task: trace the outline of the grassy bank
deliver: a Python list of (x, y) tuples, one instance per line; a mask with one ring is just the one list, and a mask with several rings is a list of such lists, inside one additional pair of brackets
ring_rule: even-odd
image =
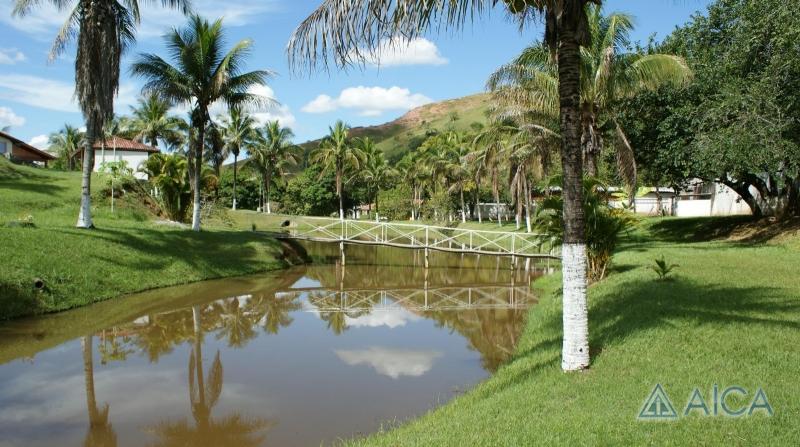
[[(206, 279), (249, 274), (282, 267), (286, 264), (282, 259), (283, 246), (274, 240), (253, 233), (230, 230), (211, 230), (197, 234), (183, 228), (155, 223), (143, 210), (118, 199), (118, 211), (112, 214), (106, 201), (96, 201), (93, 211), (97, 230), (81, 230), (74, 228), (79, 203), (80, 173), (55, 172), (13, 165), (0, 158), (0, 244), (3, 260), (0, 264), (0, 319), (68, 309), (128, 293)], [(35, 290), (33, 285), (36, 278), (44, 280), (45, 290)], [(19, 225), (19, 220), (27, 220), (29, 215), (34, 227)]]
[[(709, 229), (731, 226), (729, 221), (667, 219), (648, 223), (620, 248), (611, 277), (590, 288), (590, 336), (593, 362), (589, 371), (567, 375), (560, 371), (561, 305), (558, 295), (559, 277), (544, 279), (541, 304), (531, 309), (528, 325), (513, 360), (489, 380), (445, 406), (400, 427), (351, 443), (355, 445), (519, 446), (538, 445), (795, 445), (800, 437), (800, 383), (796, 382), (800, 350), (800, 237), (793, 236), (767, 243), (703, 240)], [(735, 384), (749, 391), (746, 399), (728, 398), (728, 406), (736, 409), (750, 402), (758, 387), (763, 388), (775, 413), (771, 418), (759, 412), (750, 417), (700, 416), (699, 412), (668, 422), (641, 422), (636, 419), (645, 400), (657, 383), (661, 383), (681, 416), (693, 389), (697, 386), (712, 409), (712, 387), (717, 384), (720, 390)], [(671, 281), (660, 282), (647, 267), (659, 256), (680, 265)], [(725, 236), (732, 231), (714, 233)]]

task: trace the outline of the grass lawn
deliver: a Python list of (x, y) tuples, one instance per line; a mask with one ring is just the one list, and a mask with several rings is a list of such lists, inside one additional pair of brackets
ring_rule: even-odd
[[(530, 311), (528, 324), (514, 358), (493, 377), (448, 404), (420, 418), (367, 438), (349, 442), (353, 445), (406, 446), (649, 445), (797, 445), (800, 440), (800, 386), (797, 369), (800, 364), (800, 239), (797, 235), (767, 243), (745, 243), (702, 239), (708, 228), (723, 226), (730, 220), (668, 219), (648, 221), (620, 247), (611, 276), (590, 288), (590, 328), (592, 364), (587, 372), (566, 374), (560, 370), (561, 326), (560, 277), (550, 277), (541, 282), (542, 301)], [(762, 387), (775, 413), (768, 418), (762, 410), (749, 417), (701, 416), (699, 410), (687, 417), (682, 416), (691, 392), (697, 386), (713, 412), (712, 389), (716, 383), (720, 391), (736, 384), (749, 392), (746, 398), (729, 397), (726, 404), (733, 409), (749, 404), (758, 388)], [(661, 384), (681, 417), (674, 421), (646, 422), (636, 420), (642, 405), (656, 384)], [(663, 254), (668, 262), (680, 264), (671, 281), (657, 281), (647, 266)]]
[[(142, 211), (125, 205), (125, 201), (118, 201), (121, 208), (115, 214), (111, 213), (107, 203), (96, 200), (93, 210), (96, 230), (80, 230), (75, 228), (79, 203), (80, 173), (50, 171), (13, 165), (0, 158), (0, 244), (3, 261), (0, 265), (0, 319), (62, 310), (133, 292), (206, 279), (247, 274), (279, 268), (287, 264), (282, 259), (283, 246), (275, 240), (250, 232), (217, 229), (195, 233), (183, 228), (157, 224)], [(8, 227), (7, 223), (26, 218), (31, 215), (36, 228)], [(34, 291), (33, 283), (36, 278), (44, 279), (45, 291)], [(96, 189), (99, 182), (96, 178), (93, 184)]]

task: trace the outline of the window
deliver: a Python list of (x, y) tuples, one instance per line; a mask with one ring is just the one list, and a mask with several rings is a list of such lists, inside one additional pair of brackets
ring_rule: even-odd
[(7, 142), (3, 141), (0, 141), (0, 154), (1, 154), (5, 155), (9, 146)]

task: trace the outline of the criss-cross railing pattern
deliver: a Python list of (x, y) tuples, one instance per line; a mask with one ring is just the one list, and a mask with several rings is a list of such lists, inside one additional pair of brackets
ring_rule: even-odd
[(560, 258), (560, 246), (554, 245), (545, 235), (530, 233), (478, 230), (387, 222), (378, 222), (307, 217), (290, 218), (290, 224), (284, 236), (290, 238), (327, 242), (342, 242), (434, 250), (451, 252), (534, 257)]
[(489, 287), (442, 287), (426, 289), (420, 288), (376, 290), (372, 289), (339, 291), (334, 289), (304, 290), (296, 291), (288, 290), (275, 293), (278, 299), (297, 299), (305, 294), (310, 305), (306, 310), (313, 312), (341, 312), (352, 313), (369, 312), (375, 310), (390, 310), (403, 309), (413, 311), (444, 311), (472, 309), (508, 309), (525, 308), (536, 303), (536, 299), (527, 286), (505, 287), (487, 286)]

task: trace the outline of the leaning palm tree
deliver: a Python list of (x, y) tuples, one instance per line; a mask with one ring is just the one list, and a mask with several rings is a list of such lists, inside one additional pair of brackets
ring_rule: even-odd
[(251, 154), (251, 159), (262, 178), (262, 186), (265, 193), (265, 201), (263, 209), (271, 215), (271, 187), (273, 176), (277, 174), (283, 175), (285, 166), (296, 164), (300, 159), (300, 147), (290, 142), (294, 135), (290, 128), (281, 126), (277, 119), (266, 123), (264, 127), (257, 130), (256, 141)]
[(261, 70), (242, 73), (242, 69), (253, 42), (249, 39), (241, 40), (226, 54), (223, 49), (225, 35), (221, 18), (212, 23), (198, 16), (192, 16), (184, 29), (175, 29), (165, 38), (168, 50), (172, 57), (174, 65), (153, 54), (142, 54), (131, 69), (133, 75), (147, 79), (143, 91), (147, 94), (155, 94), (174, 104), (184, 104), (191, 107), (190, 117), (194, 135), (192, 139), (193, 165), (193, 202), (192, 229), (200, 232), (201, 178), (206, 129), (210, 121), (209, 109), (215, 102), (224, 102), (229, 108), (264, 103), (267, 99), (249, 92), (252, 87), (265, 84), (270, 72)]
[[(653, 90), (665, 84), (682, 85), (691, 79), (692, 73), (683, 58), (666, 54), (632, 54), (624, 52), (630, 41), (629, 35), (633, 27), (633, 17), (617, 12), (604, 17), (600, 6), (588, 7), (588, 19), (592, 40), (591, 44), (583, 48), (581, 54), (581, 117), (583, 132), (583, 149), (587, 173), (595, 177), (599, 174), (598, 160), (604, 144), (603, 134), (609, 134), (613, 137), (619, 174), (632, 191), (636, 184), (636, 168), (632, 150), (624, 131), (615, 118), (614, 112), (622, 100), (646, 90)], [(489, 79), (488, 86), (498, 96), (500, 113), (520, 118), (530, 115), (552, 120), (558, 116), (558, 67), (546, 45), (537, 43), (525, 49), (514, 61), (497, 70)]]
[(318, 149), (311, 154), (311, 162), (320, 164), (322, 168), (320, 175), (333, 171), (335, 175), (336, 193), (339, 199), (339, 213), (340, 219), (344, 219), (343, 193), (343, 186), (346, 180), (345, 176), (349, 171), (359, 169), (365, 158), (362, 151), (352, 143), (348, 137), (349, 126), (339, 119), (333, 126), (329, 127), (329, 134), (321, 142)]
[(588, 307), (586, 298), (587, 266), (582, 188), (583, 162), (581, 151), (581, 125), (580, 106), (581, 46), (589, 46), (591, 37), (586, 10), (588, 3), (600, 4), (601, 0), (355, 0), (350, 1), (326, 0), (294, 31), (288, 46), (291, 67), (297, 70), (326, 67), (330, 56), (339, 67), (366, 60), (377, 53), (385, 39), (398, 38), (409, 40), (422, 35), (431, 29), (460, 28), (468, 21), (501, 3), (524, 24), (534, 15), (543, 14), (546, 25), (545, 42), (552, 51), (557, 53), (559, 77), (559, 96), (564, 207), (563, 280), (563, 317), (564, 339), (562, 353), (562, 369), (567, 370), (585, 369), (589, 363), (588, 332)]
[(255, 128), (257, 123), (256, 118), (237, 107), (230, 110), (229, 115), (222, 118), (222, 137), (224, 144), (224, 151), (227, 159), (227, 154), (231, 154), (234, 156), (233, 171), (233, 186), (232, 209), (236, 211), (237, 203), (236, 195), (237, 179), (238, 158), (242, 150), (247, 148), (252, 145), (257, 134)]
[[(114, 110), (113, 103), (119, 87), (120, 65), (122, 55), (135, 41), (135, 29), (140, 20), (138, 0), (115, 1), (79, 0), (47, 0), (59, 10), (72, 10), (55, 40), (50, 53), (51, 61), (61, 54), (73, 38), (77, 38), (77, 52), (75, 60), (75, 91), (87, 128), (84, 144), (81, 204), (77, 224), (78, 228), (92, 228), (91, 207), (91, 175), (94, 165), (94, 143), (101, 137), (103, 125), (111, 120)], [(43, 0), (15, 0), (13, 15), (26, 16), (36, 7), (42, 4)], [(182, 10), (186, 14), (190, 6), (190, 0), (160, 0), (163, 6)]]
[(136, 106), (131, 106), (132, 118), (130, 124), (130, 130), (136, 140), (146, 142), (154, 147), (158, 147), (160, 142), (169, 147), (174, 147), (181, 139), (181, 132), (185, 126), (185, 121), (169, 113), (172, 105), (156, 94), (149, 94), (139, 98)]
[(75, 160), (79, 154), (84, 138), (84, 133), (77, 128), (66, 123), (63, 128), (57, 132), (50, 135), (49, 140), (50, 150), (58, 154), (60, 162), (66, 166), (68, 170), (75, 170)]

